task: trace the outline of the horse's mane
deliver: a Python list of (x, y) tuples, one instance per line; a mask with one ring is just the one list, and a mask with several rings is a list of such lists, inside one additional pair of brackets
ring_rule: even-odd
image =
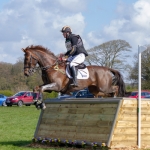
[(56, 57), (53, 52), (52, 52), (47, 48), (42, 47), (44, 46), (38, 45), (35, 46), (33, 45), (26, 47), (25, 50), (30, 50), (28, 49), (33, 50), (35, 50), (33, 51), (39, 50), (54, 56), (55, 57)]

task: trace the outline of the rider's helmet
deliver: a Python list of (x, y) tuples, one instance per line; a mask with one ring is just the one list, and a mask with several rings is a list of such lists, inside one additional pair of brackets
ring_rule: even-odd
[(70, 27), (68, 26), (64, 26), (61, 30), (61, 32), (65, 32), (68, 33), (66, 32), (72, 33), (72, 31)]

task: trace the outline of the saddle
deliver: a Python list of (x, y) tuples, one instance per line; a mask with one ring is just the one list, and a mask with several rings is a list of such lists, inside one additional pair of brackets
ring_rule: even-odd
[[(78, 70), (79, 69), (85, 69), (86, 67), (87, 66), (83, 63), (82, 63), (77, 66), (75, 66), (77, 72)], [(69, 63), (67, 63), (66, 66), (66, 68), (69, 74), (71, 75), (71, 72)]]
[(85, 69), (86, 67), (87, 66), (83, 63), (82, 63), (77, 66), (74, 67), (78, 70), (79, 69)]
[[(75, 66), (77, 73), (77, 79), (88, 79), (89, 77), (89, 72), (85, 64), (83, 63), (80, 64), (76, 66)], [(68, 78), (72, 79), (72, 76), (70, 67), (69, 63), (70, 65), (70, 61), (65, 62), (64, 60), (65, 64), (66, 64), (66, 74)], [(62, 57), (61, 55), (58, 59), (61, 63), (62, 61)]]

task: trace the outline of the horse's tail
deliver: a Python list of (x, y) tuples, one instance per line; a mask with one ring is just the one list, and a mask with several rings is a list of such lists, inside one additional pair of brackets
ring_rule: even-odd
[(120, 72), (116, 70), (109, 68), (109, 69), (112, 73), (114, 75), (113, 80), (113, 84), (118, 86), (119, 87), (118, 92), (119, 96), (125, 96), (126, 91), (125, 86), (125, 82), (124, 84), (123, 78)]

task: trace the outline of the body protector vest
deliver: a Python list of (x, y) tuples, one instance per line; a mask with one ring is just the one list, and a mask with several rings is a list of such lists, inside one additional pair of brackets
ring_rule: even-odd
[(66, 40), (65, 44), (66, 46), (67, 51), (73, 50), (72, 49), (72, 45), (70, 40)]
[[(77, 55), (81, 53), (84, 53), (86, 57), (87, 55), (88, 57), (88, 55), (84, 47), (81, 37), (78, 35), (72, 34), (66, 39), (65, 43), (67, 51), (66, 55), (71, 54), (69, 55)], [(75, 49), (74, 53), (70, 54), (70, 53), (73, 47), (72, 40), (73, 42), (73, 38), (77, 38), (77, 41), (75, 45), (74, 44), (76, 51)]]

